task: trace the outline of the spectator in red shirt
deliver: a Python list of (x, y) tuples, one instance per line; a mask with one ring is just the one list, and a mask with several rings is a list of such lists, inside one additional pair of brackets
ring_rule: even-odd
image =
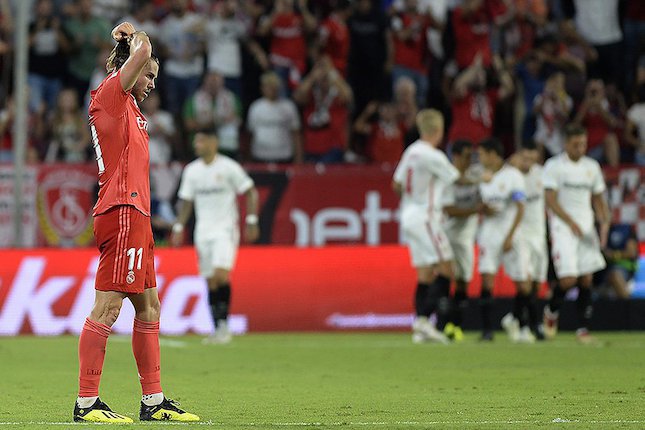
[(507, 48), (505, 58), (509, 60), (521, 59), (531, 51), (538, 31), (542, 30), (546, 22), (548, 11), (546, 0), (515, 0), (513, 4), (515, 11), (515, 20), (511, 21), (504, 32), (504, 41)]
[(458, 75), (453, 84), (450, 96), (452, 109), (452, 122), (449, 134), (449, 141), (453, 142), (459, 139), (469, 140), (473, 142), (479, 142), (492, 136), (497, 102), (510, 96), (513, 91), (513, 82), (511, 77), (504, 68), (500, 59), (496, 58), (494, 68), (488, 70), (483, 67), (483, 55), (478, 55), (472, 65)]
[(368, 159), (372, 162), (381, 163), (397, 163), (400, 158), (403, 151), (404, 137), (403, 133), (397, 121), (396, 108), (392, 103), (381, 103), (374, 101), (368, 104), (366, 108), (356, 120), (353, 128), (356, 133), (367, 136), (367, 142), (366, 146)]
[(305, 161), (319, 163), (338, 163), (343, 161), (345, 150), (347, 146), (349, 121), (349, 107), (352, 102), (352, 91), (347, 83), (327, 58), (321, 58), (315, 65), (296, 90), (293, 98), (303, 109)]
[(611, 113), (609, 102), (606, 96), (604, 83), (600, 80), (595, 79), (589, 81), (587, 85), (584, 98), (573, 121), (587, 128), (588, 142), (588, 146), (587, 155), (601, 163), (611, 166), (618, 166), (620, 159), (620, 150), (618, 140), (614, 131), (618, 123), (616, 117)]
[(455, 57), (459, 70), (468, 67), (479, 52), (482, 57), (483, 66), (488, 67), (491, 63), (492, 58), (491, 43), (491, 23), (502, 24), (507, 11), (505, 5), (498, 0), (464, 0), (462, 4), (453, 11), (452, 22), (455, 41)]
[(280, 77), (283, 83), (282, 87), (287, 93), (299, 83), (301, 76), (305, 73), (307, 56), (306, 34), (315, 30), (317, 23), (316, 19), (310, 12), (306, 0), (298, 0), (296, 5), (292, 0), (276, 0), (272, 12), (261, 19), (257, 29), (258, 36), (271, 36), (269, 58), (274, 70)]
[[(7, 99), (4, 107), (0, 109), (0, 163), (8, 163), (14, 161), (13, 145), (13, 132), (15, 117), (15, 103), (13, 95), (9, 95)], [(44, 110), (34, 112), (28, 111), (27, 126), (28, 131), (27, 142), (26, 159), (27, 163), (37, 163), (40, 159), (37, 147), (42, 147), (45, 133), (45, 120), (43, 116)]]
[(407, 76), (415, 82), (417, 89), (416, 97), (418, 105), (423, 107), (427, 104), (428, 80), (429, 63), (430, 59), (427, 38), (427, 32), (433, 22), (430, 15), (422, 14), (418, 12), (417, 0), (405, 0), (405, 9), (393, 17), (391, 22), (394, 50), (394, 65), (392, 71), (393, 84), (402, 76)]
[(349, 50), (349, 31), (346, 23), (351, 13), (351, 5), (349, 0), (338, 0), (335, 7), (329, 16), (322, 23), (318, 32), (318, 43), (321, 54), (329, 57), (336, 69), (341, 73), (343, 77), (347, 78), (347, 66)]

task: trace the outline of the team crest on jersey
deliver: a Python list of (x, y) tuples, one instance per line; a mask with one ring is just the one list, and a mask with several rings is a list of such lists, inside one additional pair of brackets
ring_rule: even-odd
[(137, 124), (139, 129), (143, 129), (147, 131), (148, 129), (148, 121), (143, 118), (139, 116), (136, 117)]
[(135, 275), (133, 271), (131, 269), (126, 276), (126, 281), (128, 284), (132, 284), (135, 280)]

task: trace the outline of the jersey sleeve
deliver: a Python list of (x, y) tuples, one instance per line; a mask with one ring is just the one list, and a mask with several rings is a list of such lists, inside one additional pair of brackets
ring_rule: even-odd
[(519, 171), (513, 171), (509, 182), (511, 183), (512, 187), (510, 196), (512, 201), (517, 202), (526, 202), (526, 186), (525, 179)]
[(195, 190), (190, 177), (190, 166), (187, 166), (183, 171), (179, 189), (178, 193), (178, 197), (183, 200), (193, 201), (195, 197)]
[(442, 194), (441, 198), (441, 202), (443, 207), (447, 207), (454, 206), (456, 202), (455, 193), (455, 187), (452, 183), (451, 185), (446, 186)]
[(393, 177), (393, 181), (400, 184), (403, 184), (405, 179), (406, 161), (405, 163), (406, 158), (404, 153), (404, 155), (399, 162), (395, 170)]
[(595, 175), (594, 180), (592, 187), (592, 194), (596, 195), (602, 193), (606, 190), (606, 186), (603, 175), (602, 171), (598, 163), (594, 161), (594, 171)]
[(436, 151), (430, 156), (428, 161), (430, 168), (434, 175), (438, 177), (442, 181), (450, 184), (456, 181), (459, 177), (459, 172), (450, 162), (447, 157), (444, 153), (440, 151)]
[(254, 132), (257, 128), (257, 118), (258, 114), (257, 113), (258, 107), (257, 102), (253, 102), (249, 108), (248, 116), (247, 117), (247, 128), (250, 132)]
[(292, 103), (289, 103), (289, 127), (290, 131), (297, 131), (301, 128), (299, 116), (297, 109), (294, 103), (290, 102)]
[(126, 110), (126, 102), (128, 97), (130, 97), (130, 91), (126, 92), (121, 85), (120, 78), (121, 70), (111, 73), (106, 79), (93, 98), (105, 109), (107, 113), (115, 117), (119, 117), (125, 114)]
[(231, 164), (231, 178), (233, 187), (238, 195), (244, 194), (245, 193), (254, 186), (254, 182), (242, 167), (242, 166), (235, 162)]
[(543, 170), (542, 177), (543, 184), (545, 189), (551, 189), (556, 191), (560, 188), (557, 180), (557, 164), (552, 160), (548, 160), (545, 165)]

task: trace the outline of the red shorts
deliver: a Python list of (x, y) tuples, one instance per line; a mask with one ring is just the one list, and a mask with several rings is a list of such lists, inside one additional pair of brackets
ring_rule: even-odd
[(121, 205), (112, 208), (106, 212), (94, 218), (94, 233), (100, 256), (94, 289), (102, 291), (114, 291), (135, 294), (143, 293), (145, 289), (156, 287), (154, 260), (154, 240), (152, 234), (150, 218), (144, 215), (133, 206)]

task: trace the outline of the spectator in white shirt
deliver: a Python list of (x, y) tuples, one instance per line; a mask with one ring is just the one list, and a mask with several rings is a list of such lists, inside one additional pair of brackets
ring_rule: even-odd
[(645, 166), (645, 82), (639, 86), (638, 93), (638, 102), (631, 106), (627, 113), (627, 119), (625, 131), (625, 141), (634, 148), (634, 161), (641, 166)]
[(301, 136), (301, 126), (298, 112), (295, 103), (289, 99), (279, 97), (281, 81), (278, 75), (274, 72), (267, 72), (261, 76), (261, 85), (262, 97), (251, 104), (248, 115), (247, 126), (252, 135), (251, 148), (251, 156), (255, 161), (285, 163), (292, 162), (301, 163), (303, 158)]

